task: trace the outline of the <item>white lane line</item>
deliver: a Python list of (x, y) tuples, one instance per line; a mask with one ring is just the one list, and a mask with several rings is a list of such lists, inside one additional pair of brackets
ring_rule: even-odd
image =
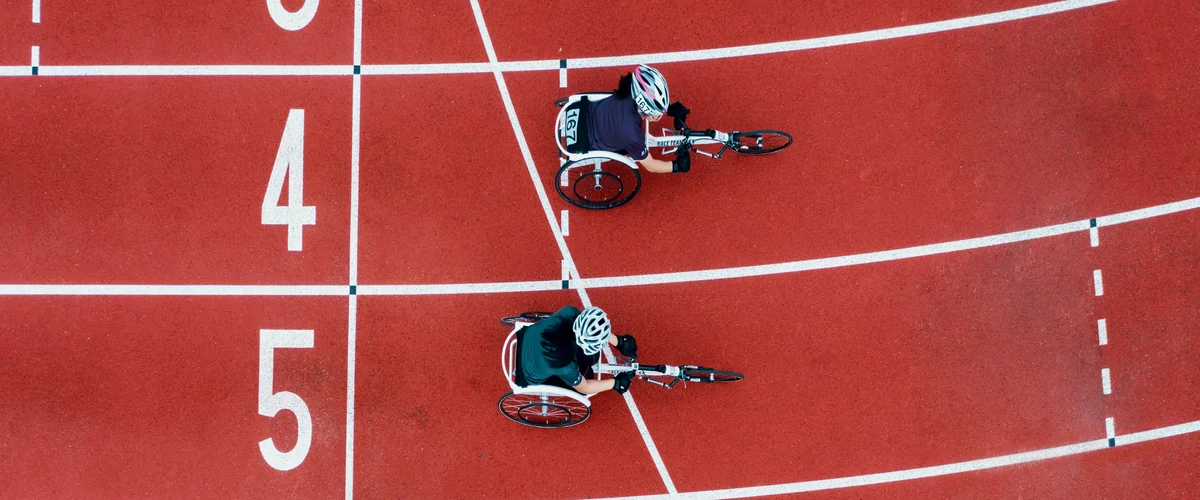
[(567, 60), (560, 60), (559, 65), (559, 82), (560, 88), (567, 88)]
[(610, 498), (606, 500), (675, 500), (744, 498), (836, 489), (887, 483), (984, 470), (1099, 451), (1110, 447), (1110, 439), (1115, 446), (1121, 446), (1182, 435), (1200, 431), (1200, 420), (1116, 437), (1111, 417), (1106, 420), (1108, 438), (1089, 441), (1057, 447), (976, 460), (896, 471), (791, 483), (727, 489), (686, 492), (675, 495), (651, 495)]
[(52, 66), (41, 67), (41, 75), (48, 76), (348, 76), (353, 74), (353, 65), (341, 65), (158, 65)]
[(31, 46), (31, 67), (38, 67), (40, 62), (40, 46)]
[(1111, 387), (1110, 372), (1109, 368), (1103, 368), (1101, 372), (1102, 382), (1102, 389), (1104, 395), (1110, 395), (1112, 391)]
[(1194, 209), (1200, 208), (1200, 197), (1145, 208), (1096, 218), (1098, 227), (1103, 227), (1171, 214)]
[(40, 23), (41, 19), (41, 0), (32, 0), (32, 23)]
[(25, 285), (0, 285), (0, 295), (22, 295), (29, 296), (52, 295), (81, 296), (332, 296), (347, 295), (349, 289), (344, 285), (300, 285), (296, 286), (282, 285), (136, 285), (122, 284), (100, 285), (48, 285), (29, 284)]
[(564, 237), (569, 236), (569, 210), (562, 210), (560, 215), (561, 225), (561, 232)]
[(1089, 232), (1090, 240), (1091, 247), (1099, 247), (1099, 240), (1098, 223), (1096, 219), (1091, 219)]
[(349, 500), (353, 498), (354, 450), (355, 393), (356, 363), (357, 295), (348, 295), (347, 379), (345, 465), (345, 498)]
[(30, 66), (0, 66), (0, 76), (30, 76)]
[[(653, 64), (751, 56), (822, 48), (915, 36), (1000, 23), (1053, 14), (1109, 3), (1116, 0), (1068, 0), (1012, 10), (929, 23), (818, 38), (753, 45), (686, 51), (565, 60), (571, 68), (596, 68), (633, 65), (641, 63)], [(301, 76), (348, 75), (354, 73), (351, 66), (295, 66), (66, 66), (52, 67), (51, 76), (241, 76), (288, 75)], [(497, 66), (501, 72), (532, 71), (562, 71), (560, 60), (536, 60), (501, 62), (485, 62), (432, 64), (399, 64), (363, 65), (360, 72), (365, 75), (409, 75), (491, 73)], [(356, 39), (355, 64), (361, 64), (361, 41)], [(0, 75), (19, 76), (1, 71)]]
[(358, 290), (358, 295), (384, 296), (401, 295), (435, 295), (458, 294), (472, 294), (549, 291), (562, 289), (560, 280), (547, 280), (545, 281), (510, 282), (463, 284), (400, 285), (359, 285)]
[(1099, 345), (1104, 346), (1108, 344), (1108, 335), (1107, 330), (1106, 319), (1100, 319), (1097, 321), (1097, 325), (1099, 337)]
[[(471, 0), (472, 9), (489, 61), (493, 66), (493, 74), (496, 81), (511, 125), (545, 216), (564, 260), (571, 274), (576, 277), (580, 275), (562, 234), (557, 225), (550, 203), (540, 179), (503, 75), (496, 63), (497, 59), (493, 45), (484, 20), (478, 0)], [(675, 493), (676, 489), (643, 420), (630, 392), (625, 392), (624, 398), (642, 438), (668, 492)], [(585, 307), (592, 305), (585, 288), (577, 285), (576, 291)]]
[[(350, 206), (349, 281), (351, 288), (356, 294), (358, 278), (359, 208), (360, 155), (361, 104), (361, 74), (354, 74), (352, 78), (352, 96), (351, 179)], [(352, 500), (354, 480), (355, 382), (356, 378), (357, 295), (350, 293), (348, 305), (347, 369), (347, 394), (345, 450), (345, 500)], [(353, 61), (356, 66), (361, 63), (363, 0), (355, 0), (353, 44)]]
[(1095, 294), (1096, 297), (1103, 296), (1104, 291), (1103, 286), (1103, 282), (1101, 270), (1094, 270), (1093, 274)]
[[(1105, 421), (1106, 435), (1108, 440), (1112, 440), (1116, 438), (1115, 426), (1115, 422), (1113, 417), (1107, 417)], [(1107, 444), (1112, 444), (1111, 441)]]

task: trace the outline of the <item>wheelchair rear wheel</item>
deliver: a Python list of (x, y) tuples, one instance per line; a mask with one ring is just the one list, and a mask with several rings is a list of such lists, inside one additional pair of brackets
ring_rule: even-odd
[(516, 322), (529, 323), (535, 323), (552, 315), (554, 313), (548, 312), (524, 312), (517, 316), (512, 316), (503, 318), (500, 320), (503, 325), (508, 326), (515, 326)]
[(583, 422), (590, 417), (591, 411), (590, 407), (576, 400), (566, 396), (539, 394), (516, 394), (509, 392), (498, 401), (498, 408), (508, 418), (516, 422), (526, 425), (543, 428), (557, 428), (573, 426)]
[(555, 180), (556, 191), (567, 201), (576, 206), (587, 209), (607, 209), (616, 207), (626, 203), (634, 197), (640, 189), (641, 183), (640, 173), (637, 169), (619, 161), (589, 158), (567, 162), (558, 170)]

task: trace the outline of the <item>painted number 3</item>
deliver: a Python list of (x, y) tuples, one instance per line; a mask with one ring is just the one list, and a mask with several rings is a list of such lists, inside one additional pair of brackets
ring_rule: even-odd
[[(290, 110), (271, 173), (261, 208), (261, 222), (265, 225), (286, 225), (288, 229), (288, 251), (302, 251), (302, 230), (304, 225), (315, 225), (316, 219), (315, 206), (303, 206), (304, 152), (304, 110), (299, 108)], [(288, 198), (286, 206), (281, 206), (282, 188), (286, 177), (288, 184)]]
[(291, 12), (284, 8), (282, 4), (282, 0), (267, 0), (268, 12), (275, 23), (282, 28), (289, 31), (296, 31), (301, 29), (308, 25), (314, 17), (318, 6), (319, 0), (305, 0), (299, 10), (295, 12)]

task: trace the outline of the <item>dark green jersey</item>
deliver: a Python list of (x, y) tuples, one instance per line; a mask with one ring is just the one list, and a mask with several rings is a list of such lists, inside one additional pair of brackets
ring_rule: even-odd
[(580, 312), (576, 307), (567, 306), (548, 317), (526, 328), (521, 343), (521, 365), (526, 381), (531, 385), (546, 384), (551, 377), (556, 377), (569, 386), (579, 385), (583, 380), (582, 370), (577, 360), (577, 349), (572, 324)]

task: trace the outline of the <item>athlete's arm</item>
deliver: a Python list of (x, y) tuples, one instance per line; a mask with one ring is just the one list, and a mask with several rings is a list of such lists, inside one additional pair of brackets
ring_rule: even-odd
[(584, 378), (581, 384), (572, 387), (577, 391), (583, 394), (594, 394), (613, 389), (615, 383), (615, 379), (596, 380)]
[(646, 158), (638, 161), (641, 167), (652, 173), (668, 173), (672, 172), (672, 162), (656, 159), (648, 154)]

